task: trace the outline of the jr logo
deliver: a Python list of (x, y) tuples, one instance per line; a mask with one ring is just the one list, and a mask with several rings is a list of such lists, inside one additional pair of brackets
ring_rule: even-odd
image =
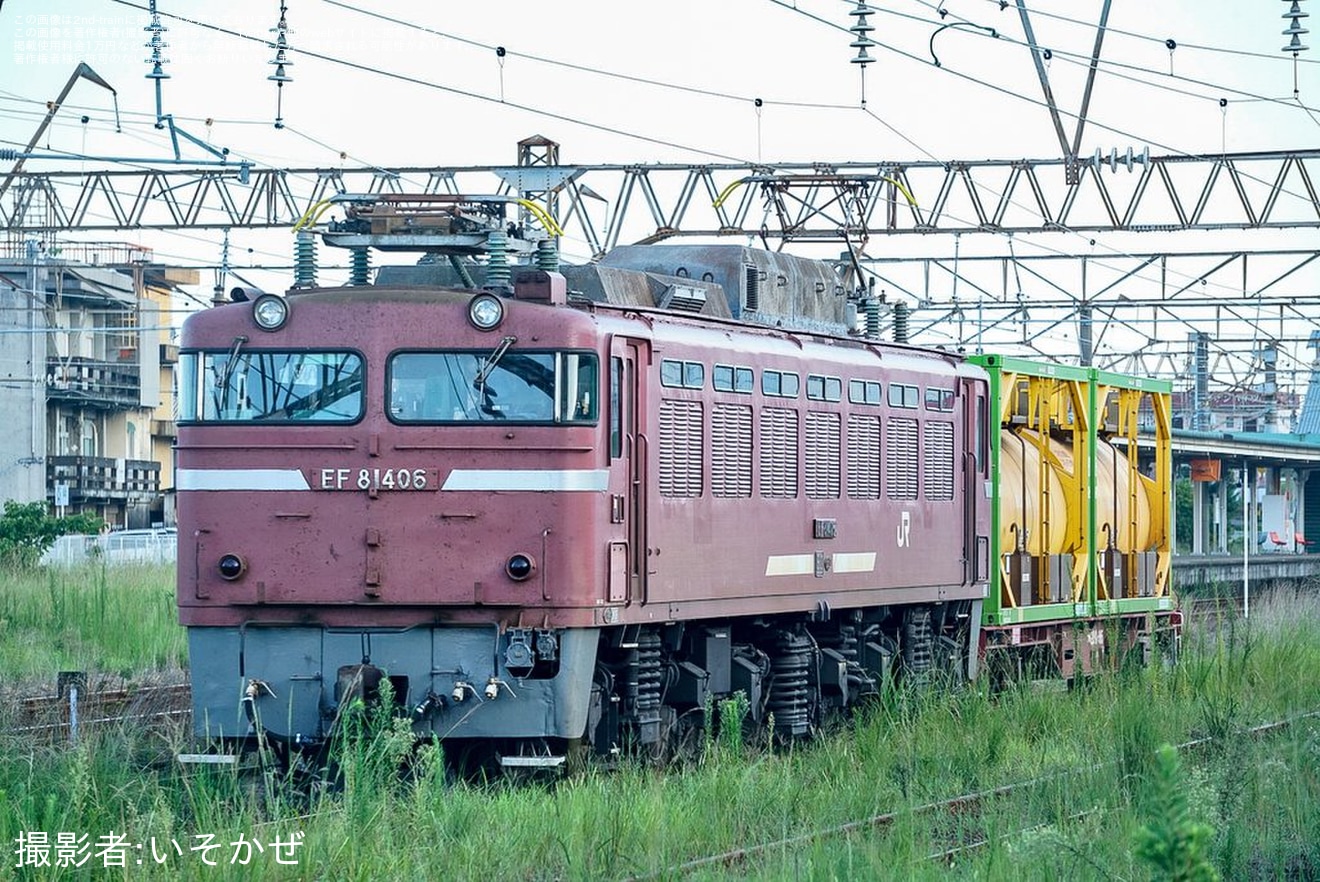
[(909, 512), (905, 511), (901, 513), (900, 522), (897, 527), (897, 545), (900, 547), (910, 547), (910, 529), (911, 525)]

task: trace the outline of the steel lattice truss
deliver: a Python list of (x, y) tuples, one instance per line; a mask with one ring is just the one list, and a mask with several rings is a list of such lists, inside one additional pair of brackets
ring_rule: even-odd
[(1304, 391), (1314, 362), (1313, 336), (1320, 327), (1320, 250), (1301, 248), (1171, 253), (1072, 254), (869, 258), (862, 260), (889, 302), (901, 300), (910, 306), (909, 333), (913, 340), (958, 348), (1040, 355), (1070, 362), (1084, 361), (1112, 370), (1186, 382), (1193, 337), (1208, 335), (1213, 390), (1244, 390), (1260, 384), (1268, 372), (1281, 390)]
[(654, 241), (681, 236), (749, 235), (777, 241), (838, 241), (845, 236), (988, 232), (1011, 233), (1295, 228), (1320, 225), (1320, 150), (1196, 156), (1166, 156), (1083, 163), (1077, 185), (1065, 184), (1065, 160), (744, 165), (593, 165), (538, 167), (271, 169), (238, 166), (18, 173), (0, 215), (6, 228), (17, 233), (143, 229), (168, 230), (280, 227), (293, 225), (311, 206), (336, 193), (446, 193), (472, 195), (518, 191), (551, 193), (552, 212), (566, 233), (600, 253), (622, 242)]
[[(600, 255), (619, 244), (724, 236), (745, 237), (773, 248), (805, 246), (832, 256), (888, 240), (887, 257), (862, 258), (888, 296), (910, 304), (913, 341), (1022, 352), (1186, 381), (1190, 336), (1201, 333), (1212, 336), (1214, 384), (1224, 390), (1251, 388), (1267, 374), (1295, 390), (1304, 386), (1313, 361), (1310, 334), (1320, 326), (1320, 264), (1312, 247), (1286, 251), (1267, 239), (1281, 231), (1320, 227), (1320, 149), (1199, 156), (1116, 157), (1080, 163), (1075, 184), (1068, 185), (1064, 160), (739, 165), (709, 164), (264, 169), (234, 165), (17, 173), (0, 209), (0, 218), (12, 235), (119, 230), (249, 229), (290, 227), (322, 201), (337, 194), (529, 194), (544, 204), (570, 241), (589, 254)], [(1058, 234), (1173, 232), (1242, 229), (1244, 239), (1234, 250), (1097, 256), (1076, 254), (1078, 238)], [(968, 234), (993, 234), (995, 256), (947, 247), (942, 256), (913, 257), (934, 242), (954, 243)], [(1054, 255), (1014, 253), (1012, 237), (1063, 242)]]

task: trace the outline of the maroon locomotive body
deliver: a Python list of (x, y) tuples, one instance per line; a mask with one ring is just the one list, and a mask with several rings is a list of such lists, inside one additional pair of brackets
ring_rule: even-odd
[(575, 743), (606, 752), (628, 744), (661, 746), (702, 722), (710, 703), (742, 691), (752, 717), (791, 737), (811, 730), (827, 707), (850, 705), (900, 668), (971, 673), (989, 564), (987, 381), (982, 370), (947, 352), (734, 321), (730, 318), (570, 297), (560, 274), (525, 269), (507, 295), (435, 286), (312, 289), (225, 305), (189, 318), (182, 339), (178, 448), (179, 610), (189, 631), (196, 731), (205, 736), (313, 745), (325, 743), (350, 699), (389, 696), (423, 734), (489, 750), (507, 765), (555, 765)]

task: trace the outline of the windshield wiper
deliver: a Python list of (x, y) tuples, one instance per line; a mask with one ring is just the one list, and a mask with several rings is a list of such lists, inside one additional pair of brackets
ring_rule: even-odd
[(473, 386), (478, 389), (483, 389), (489, 376), (500, 360), (512, 345), (517, 342), (517, 338), (511, 335), (503, 337), (501, 341), (484, 363), (473, 381)]
[(241, 348), (247, 341), (248, 337), (240, 335), (235, 337), (232, 348), (229, 353), (222, 373), (216, 385), (222, 394), (221, 399), (227, 398), (229, 383), (237, 363), (237, 357)]

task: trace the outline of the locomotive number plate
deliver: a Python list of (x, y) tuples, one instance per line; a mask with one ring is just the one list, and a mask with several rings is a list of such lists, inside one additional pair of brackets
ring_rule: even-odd
[(323, 468), (315, 471), (314, 486), (318, 490), (385, 491), (434, 491), (439, 489), (438, 468), (374, 468)]

